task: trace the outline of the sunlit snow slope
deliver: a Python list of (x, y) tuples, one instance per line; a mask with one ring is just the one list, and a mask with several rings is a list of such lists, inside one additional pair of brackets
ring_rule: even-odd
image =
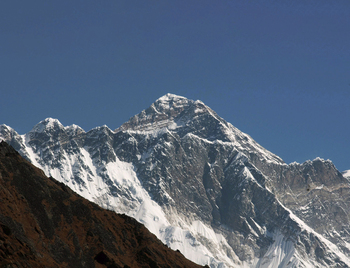
[(281, 159), (256, 143), (250, 136), (243, 133), (222, 119), (212, 110), (199, 101), (194, 101), (168, 93), (113, 132), (106, 126), (98, 127), (87, 132), (75, 125), (64, 127), (58, 120), (49, 118), (39, 123), (28, 134), (20, 135), (6, 125), (0, 126), (0, 138), (6, 141), (34, 164), (44, 170), (46, 174), (66, 184), (79, 194), (103, 207), (130, 215), (142, 223), (165, 243), (174, 249), (178, 249), (188, 258), (200, 264), (208, 264), (213, 267), (350, 267), (350, 231), (349, 227), (350, 189), (349, 183), (335, 168), (331, 162), (318, 159), (301, 164), (286, 165)]

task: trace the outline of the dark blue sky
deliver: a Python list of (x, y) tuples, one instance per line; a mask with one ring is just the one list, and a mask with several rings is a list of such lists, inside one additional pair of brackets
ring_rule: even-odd
[(28, 132), (36, 123), (48, 117), (58, 118), (64, 125), (76, 124), (87, 130), (106, 124), (113, 130), (168, 92), (203, 101), (227, 121), (251, 136), (264, 147), (283, 158), (288, 163), (295, 161), (300, 162), (319, 156), (333, 161), (340, 171), (350, 168), (350, 0), (323, 0), (209, 1), (205, 0), (147, 1), (141, 0), (129, 1), (26, 1), (6, 0), (0, 2), (0, 124), (4, 123), (12, 127), (21, 134)]

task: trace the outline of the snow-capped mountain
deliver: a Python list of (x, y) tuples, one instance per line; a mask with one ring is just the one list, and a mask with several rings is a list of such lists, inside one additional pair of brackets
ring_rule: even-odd
[(194, 101), (168, 93), (156, 101), (149, 107), (114, 131), (105, 126), (99, 127), (86, 132), (76, 125), (65, 127), (57, 120), (49, 118), (36, 125), (29, 133), (21, 135), (6, 125), (0, 126), (0, 137), (11, 145), (35, 165), (43, 169), (46, 174), (64, 183), (84, 197), (104, 207), (134, 217), (171, 248), (178, 249), (188, 258), (200, 264), (208, 264), (213, 267), (350, 267), (350, 184), (329, 160), (317, 159), (300, 164), (295, 163), (288, 165), (281, 159), (259, 145), (248, 135), (243, 133), (220, 117), (200, 101)]
[(157, 267), (168, 268), (203, 268), (207, 267), (197, 265), (187, 259), (179, 252), (171, 250), (152, 234), (140, 223), (124, 214), (123, 215), (104, 209), (80, 196), (65, 185), (52, 178), (46, 177), (43, 172), (21, 157), (10, 145), (2, 141), (0, 145), (0, 198), (1, 202), (0, 211), (0, 267), (17, 268), (55, 268), (59, 267), (74, 268), (93, 268), (97, 267), (114, 268), (130, 267), (137, 268), (153, 268)]

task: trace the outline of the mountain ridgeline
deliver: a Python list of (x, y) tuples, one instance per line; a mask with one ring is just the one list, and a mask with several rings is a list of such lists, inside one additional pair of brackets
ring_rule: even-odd
[(49, 118), (36, 125), (29, 133), (21, 135), (6, 125), (0, 126), (0, 138), (10, 144), (23, 156), (50, 176), (62, 182), (79, 194), (105, 208), (129, 215), (142, 223), (163, 242), (173, 249), (178, 249), (189, 259), (199, 264), (214, 267), (350, 267), (350, 184), (329, 160), (317, 159), (300, 164), (285, 164), (282, 159), (260, 146), (248, 135), (243, 133), (220, 117), (200, 101), (194, 101), (168, 93), (156, 101), (148, 108), (132, 118), (114, 131), (105, 126), (95, 128), (87, 132), (75, 125), (64, 127), (58, 120)]
[(36, 267), (102, 267), (116, 268), (139, 267), (184, 267), (201, 267), (184, 258), (182, 254), (171, 250), (163, 244), (141, 224), (134, 219), (127, 216), (103, 209), (97, 205), (83, 198), (74, 192), (68, 187), (52, 178), (47, 178), (41, 170), (35, 167), (22, 157), (11, 147), (6, 142), (0, 142), (0, 198), (1, 202), (0, 219), (0, 267)]

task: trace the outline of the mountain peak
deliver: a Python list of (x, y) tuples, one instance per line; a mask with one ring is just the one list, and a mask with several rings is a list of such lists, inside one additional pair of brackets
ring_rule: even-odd
[(156, 100), (156, 102), (161, 102), (176, 101), (182, 99), (186, 99), (184, 100), (188, 99), (182, 96), (177, 95), (170, 93), (168, 93)]
[(69, 135), (73, 135), (81, 133), (82, 133), (86, 132), (79, 126), (75, 124), (72, 124), (72, 125), (64, 127), (64, 128)]
[(1, 124), (0, 127), (6, 129), (11, 130), (13, 129), (9, 126), (5, 124)]
[(50, 130), (58, 128), (64, 128), (64, 127), (60, 122), (58, 119), (50, 118), (50, 117), (41, 121), (33, 127), (33, 129), (29, 132), (34, 132), (41, 133), (45, 131), (46, 130)]
[[(155, 101), (150, 107), (150, 108), (149, 112), (154, 111), (157, 113), (169, 113), (173, 115), (174, 115), (183, 110), (185, 106), (188, 106), (188, 104), (194, 102), (184, 97), (183, 97), (169, 93), (168, 93)], [(179, 112), (174, 112), (177, 111)]]
[[(196, 101), (188, 99), (184, 97), (169, 93), (158, 99), (147, 108), (140, 113), (130, 118), (130, 120), (114, 131), (118, 132), (123, 130), (152, 132), (167, 128), (170, 129), (174, 129), (181, 128), (188, 125), (192, 121), (196, 121), (196, 123), (200, 123), (207, 124), (208, 118), (210, 117), (215, 121), (219, 121), (224, 124), (228, 124), (212, 110), (202, 102), (198, 100)], [(214, 126), (216, 126), (215, 122)]]
[(174, 119), (180, 115), (181, 113), (195, 102), (184, 97), (179, 96), (174, 94), (168, 93), (158, 99), (146, 109), (140, 113), (130, 118), (130, 120), (117, 129), (116, 128), (116, 132), (124, 130), (141, 131), (152, 131), (163, 128), (173, 125)]
[[(95, 128), (85, 133), (70, 132), (56, 120), (49, 118), (38, 124), (42, 131), (13, 136), (3, 127), (0, 136), (28, 159), (44, 169), (46, 173), (66, 184), (86, 198), (109, 209), (126, 213), (147, 226), (164, 242), (169, 246), (180, 250), (196, 262), (214, 267), (254, 267), (258, 266), (271, 267), (350, 267), (349, 227), (350, 185), (329, 160), (317, 159), (300, 164), (286, 165), (281, 159), (258, 144), (252, 138), (224, 120), (205, 104), (172, 94), (167, 94), (133, 117), (114, 133), (105, 126)], [(43, 211), (57, 217), (56, 210), (50, 211), (46, 206)], [(40, 206), (50, 204), (40, 202)], [(72, 126), (72, 130), (80, 128)], [(28, 188), (26, 183), (20, 183)], [(0, 223), (0, 237), (2, 231)]]
[(0, 138), (0, 143), (3, 140), (9, 139), (14, 134), (16, 134), (16, 131), (12, 128), (6, 125), (7, 124), (3, 124), (1, 125), (0, 126), (0, 136), (3, 136), (1, 137)]

